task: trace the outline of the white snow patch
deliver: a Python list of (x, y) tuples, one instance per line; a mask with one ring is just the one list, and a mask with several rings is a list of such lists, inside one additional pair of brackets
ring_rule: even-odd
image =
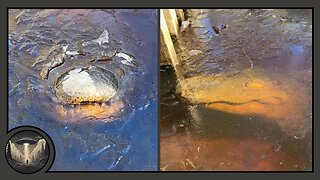
[(100, 37), (92, 41), (98, 43), (100, 45), (104, 43), (109, 43), (109, 32), (106, 30), (104, 30), (102, 34), (101, 33)]

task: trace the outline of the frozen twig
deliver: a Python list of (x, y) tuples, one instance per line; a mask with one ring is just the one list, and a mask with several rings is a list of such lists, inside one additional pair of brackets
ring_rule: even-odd
[(166, 168), (169, 166), (167, 165), (159, 169), (162, 171), (166, 171)]
[(9, 92), (10, 95), (21, 83), (20, 81), (19, 83), (18, 83), (12, 87), (12, 88)]
[(196, 168), (196, 166), (188, 159), (186, 159), (187, 163), (191, 165), (195, 170)]
[(250, 62), (251, 64), (251, 68), (253, 68), (253, 62), (250, 57), (249, 57), (245, 51), (243, 51), (243, 52)]

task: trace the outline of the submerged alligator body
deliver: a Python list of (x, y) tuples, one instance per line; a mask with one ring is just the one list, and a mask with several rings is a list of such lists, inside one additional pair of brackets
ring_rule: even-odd
[(311, 121), (306, 114), (308, 107), (305, 107), (300, 103), (301, 99), (308, 99), (308, 94), (299, 94), (297, 97), (295, 90), (291, 88), (292, 84), (283, 83), (263, 75), (264, 72), (257, 69), (247, 69), (234, 76), (198, 76), (182, 80), (178, 86), (179, 93), (193, 104), (202, 104), (207, 107), (213, 109), (234, 114), (260, 116), (264, 117), (271, 121), (279, 124), (285, 132), (297, 138), (302, 138), (311, 127)]

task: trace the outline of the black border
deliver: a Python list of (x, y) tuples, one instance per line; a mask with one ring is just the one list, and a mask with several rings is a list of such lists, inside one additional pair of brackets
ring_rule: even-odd
[(158, 26), (157, 30), (158, 36), (157, 35), (158, 47), (158, 61), (157, 82), (158, 80), (157, 89), (157, 97), (158, 103), (157, 101), (158, 113), (158, 117), (157, 115), (158, 121), (158, 129), (157, 127), (158, 133), (158, 151), (158, 161), (157, 166), (159, 172), (160, 170), (160, 161), (161, 157), (160, 150), (160, 111), (159, 113), (160, 107), (160, 90), (159, 92), (160, 84), (160, 60), (161, 62), (160, 54), (161, 56), (160, 47), (160, 43), (161, 45), (160, 39), (161, 41), (160, 34), (161, 33), (160, 26), (160, 9), (158, 9), (158, 14), (157, 12), (158, 20)]
[[(142, 7), (147, 8), (174, 8), (179, 6), (181, 8), (206, 8), (210, 7), (221, 8), (264, 8), (267, 6), (271, 8), (277, 7), (280, 8), (287, 8), (289, 4), (292, 8), (303, 7), (311, 7), (314, 9), (313, 14), (313, 32), (320, 32), (318, 21), (314, 22), (315, 15), (320, 16), (319, 10), (320, 6), (316, 0), (290, 1), (286, 0), (278, 0), (258, 1), (244, 0), (240, 1), (226, 0), (221, 1), (199, 0), (195, 1), (189, 0), (184, 0), (182, 4), (180, 0), (158, 1), (138, 0), (125, 2), (124, 0), (110, 1), (106, 0), (98, 2), (95, 0), (84, 2), (79, 1), (75, 2), (71, 0), (67, 1), (61, 0), (49, 1), (41, 0), (43, 1), (31, 0), (26, 1), (16, 0), (0, 0), (0, 18), (3, 25), (7, 21), (6, 9), (10, 6), (30, 8), (30, 6), (39, 8), (40, 7), (54, 7), (58, 8), (69, 7), (75, 7), (80, 8), (84, 7), (88, 8), (92, 7), (109, 8), (119, 7), (128, 8)], [(237, 178), (250, 179), (268, 179), (278, 177), (283, 178), (298, 179), (302, 178), (315, 179), (315, 177), (320, 176), (319, 164), (320, 160), (318, 154), (313, 154), (313, 173), (307, 173), (300, 174), (300, 172), (292, 173), (287, 172), (274, 174), (270, 173), (260, 172), (245, 174), (241, 174), (225, 172), (219, 173), (206, 173), (202, 172), (196, 173), (185, 172), (181, 173), (157, 173), (139, 172), (126, 174), (121, 172), (113, 173), (96, 174), (92, 172), (87, 172), (79, 175), (78, 172), (68, 173), (57, 173), (49, 175), (45, 174), (39, 174), (36, 176), (31, 176), (35, 179), (49, 178), (47, 180), (63, 177), (69, 178), (74, 177), (81, 179), (85, 179), (93, 177), (99, 177), (104, 178), (108, 177), (115, 178), (121, 177), (128, 178), (153, 178), (158, 179), (152, 174), (158, 174), (159, 178), (167, 177), (176, 178), (193, 179), (199, 177), (210, 179), (213, 177), (231, 179)], [(12, 173), (3, 159), (0, 158), (0, 165), (1, 171), (6, 173), (1, 175), (5, 178), (17, 177), (18, 178), (26, 178), (23, 175)], [(313, 66), (312, 79), (313, 77), (313, 118), (314, 120), (315, 99), (319, 97), (317, 94), (314, 94), (314, 88), (318, 88), (318, 83), (314, 79), (315, 69), (318, 63), (317, 61), (314, 61)], [(3, 116), (8, 117), (8, 103), (4, 104), (7, 99), (6, 92), (1, 91), (2, 112)], [(313, 137), (313, 151), (319, 152), (319, 142), (315, 140), (319, 140), (319, 131), (312, 131), (316, 134)], [(6, 128), (5, 121), (0, 121), (1, 123), (0, 128), (1, 142), (4, 142), (7, 136), (4, 129)], [(0, 34), (0, 41), (2, 45), (7, 47), (6, 34)], [(7, 82), (7, 69), (1, 72), (1, 82)], [(313, 49), (319, 48), (318, 44), (314, 42), (315, 37), (319, 42), (319, 34), (313, 34), (313, 45)], [(1, 49), (2, 60), (7, 58), (6, 52), (7, 48), (2, 47)], [(313, 129), (318, 128), (319, 122), (313, 121)], [(3, 28), (3, 32), (8, 31), (7, 24), (0, 28)], [(2, 63), (2, 67), (7, 67), (7, 61), (0, 61)], [(316, 54), (319, 56), (319, 52), (313, 52), (313, 60)]]

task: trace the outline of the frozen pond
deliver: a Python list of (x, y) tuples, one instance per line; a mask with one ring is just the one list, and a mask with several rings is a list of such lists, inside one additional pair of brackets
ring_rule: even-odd
[[(9, 70), (9, 130), (17, 126), (28, 125), (36, 126), (47, 132), (54, 142), (56, 154), (53, 166), (49, 171), (80, 171), (157, 170), (158, 155), (157, 108), (157, 61), (158, 32), (157, 10), (147, 9), (140, 10), (78, 9), (10, 9), (9, 14), (9, 60), (8, 64)], [(97, 90), (102, 94), (109, 91), (109, 97), (100, 98), (99, 93), (95, 94), (91, 90)], [(83, 104), (75, 104), (93, 100), (106, 100), (106, 102)], [(67, 74), (80, 73), (67, 80), (62, 78)], [(56, 94), (60, 84), (63, 83), (64, 93)], [(88, 82), (84, 84), (78, 83), (83, 81)], [(74, 96), (79, 99), (73, 101)], [(91, 82), (91, 78), (97, 82)], [(74, 102), (69, 104), (64, 102)]]
[(240, 9), (222, 9), (204, 10), (188, 10), (190, 26), (183, 31), (174, 43), (181, 62), (182, 75), (180, 83), (176, 85), (176, 79), (171, 68), (163, 67), (161, 74), (160, 106), (161, 150), (161, 170), (285, 170), (311, 170), (312, 166), (312, 11), (295, 9), (289, 10), (252, 9), (248, 10)]

